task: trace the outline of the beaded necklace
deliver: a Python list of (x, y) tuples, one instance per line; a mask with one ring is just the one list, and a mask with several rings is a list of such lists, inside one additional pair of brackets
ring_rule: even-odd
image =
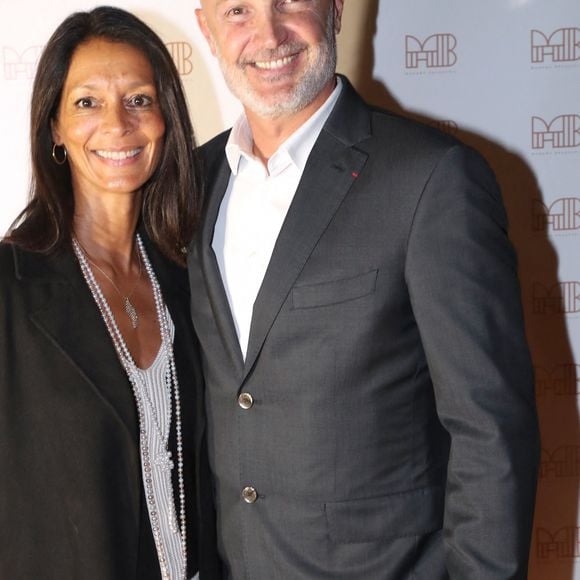
[(178, 380), (175, 365), (172, 340), (161, 290), (138, 233), (136, 237), (138, 250), (152, 287), (157, 316), (161, 337), (161, 347), (167, 359), (167, 369), (166, 384), (168, 406), (166, 428), (162, 431), (155, 406), (145, 387), (144, 382), (123, 338), (110, 307), (92, 271), (86, 256), (77, 239), (73, 238), (72, 245), (84, 278), (99, 309), (113, 343), (118, 357), (131, 383), (136, 404), (139, 422), (140, 442), (145, 495), (163, 580), (171, 580), (165, 547), (162, 540), (158, 511), (152, 481), (152, 463), (148, 441), (148, 435), (144, 423), (144, 411), (143, 407), (145, 403), (151, 408), (155, 427), (164, 444), (165, 453), (153, 460), (155, 465), (168, 472), (173, 468), (168, 448), (171, 414), (171, 393), (173, 389), (177, 446), (177, 459), (179, 502), (179, 528), (182, 557), (182, 579), (186, 577), (187, 559), (185, 498), (183, 468), (183, 449), (182, 440), (181, 409)]
[(140, 253), (137, 251), (137, 255), (139, 266), (139, 272), (136, 283), (131, 291), (127, 294), (123, 294), (112, 278), (96, 263), (90, 258), (87, 252), (80, 242), (76, 240), (88, 262), (100, 272), (110, 283), (121, 299), (126, 313), (130, 320), (132, 326), (135, 330), (139, 324), (139, 318), (138, 313), (131, 299), (139, 284), (142, 272), (142, 263)]

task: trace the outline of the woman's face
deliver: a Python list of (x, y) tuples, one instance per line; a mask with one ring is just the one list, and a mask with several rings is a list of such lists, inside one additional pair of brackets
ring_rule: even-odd
[(165, 125), (159, 106), (152, 67), (145, 55), (133, 46), (101, 39), (92, 39), (77, 48), (73, 55), (64, 85), (57, 116), (52, 125), (53, 141), (66, 147), (75, 195), (90, 196), (106, 193), (125, 194), (137, 192), (156, 169), (163, 145)]

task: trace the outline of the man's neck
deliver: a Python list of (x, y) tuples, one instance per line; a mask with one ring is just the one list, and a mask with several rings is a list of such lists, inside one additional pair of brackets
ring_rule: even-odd
[(249, 126), (251, 130), (253, 139), (253, 152), (266, 166), (271, 156), (276, 152), (281, 144), (286, 140), (315, 114), (326, 101), (336, 86), (336, 80), (332, 79), (308, 106), (298, 112), (274, 118), (261, 117), (246, 108), (245, 111)]

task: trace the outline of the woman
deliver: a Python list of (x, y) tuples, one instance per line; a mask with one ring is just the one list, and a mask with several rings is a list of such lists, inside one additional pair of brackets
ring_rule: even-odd
[[(213, 523), (201, 437), (200, 379), (194, 334), (190, 323), (183, 249), (191, 238), (199, 216), (200, 190), (193, 150), (193, 134), (179, 76), (162, 41), (142, 22), (123, 10), (105, 7), (71, 15), (56, 29), (41, 57), (33, 89), (31, 117), (32, 188), (30, 202), (0, 248), (0, 577), (19, 579), (190, 579), (200, 568), (201, 578), (218, 578)], [(195, 502), (201, 492), (204, 502)]]

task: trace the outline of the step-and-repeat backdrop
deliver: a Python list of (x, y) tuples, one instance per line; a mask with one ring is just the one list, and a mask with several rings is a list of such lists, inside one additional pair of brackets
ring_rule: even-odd
[[(528, 335), (536, 369), (537, 397), (542, 431), (543, 453), (532, 545), (530, 578), (537, 580), (580, 580), (580, 531), (578, 501), (580, 474), (579, 400), (580, 358), (580, 0), (346, 0), (343, 31), (339, 40), (339, 69), (347, 74), (368, 100), (448, 131), (478, 149), (490, 162), (502, 187), (510, 219), (510, 233), (519, 254), (521, 283)], [(36, 0), (0, 0), (0, 232), (4, 232), (25, 204), (29, 182), (28, 121), (31, 85), (40, 51), (55, 27), (72, 11), (92, 8), (93, 3), (76, 0), (47, 3)], [(155, 0), (111, 2), (132, 11), (152, 26), (166, 42), (182, 76), (200, 143), (232, 123), (240, 109), (226, 88), (198, 30), (193, 12), (198, 0), (174, 0), (163, 5)]]

